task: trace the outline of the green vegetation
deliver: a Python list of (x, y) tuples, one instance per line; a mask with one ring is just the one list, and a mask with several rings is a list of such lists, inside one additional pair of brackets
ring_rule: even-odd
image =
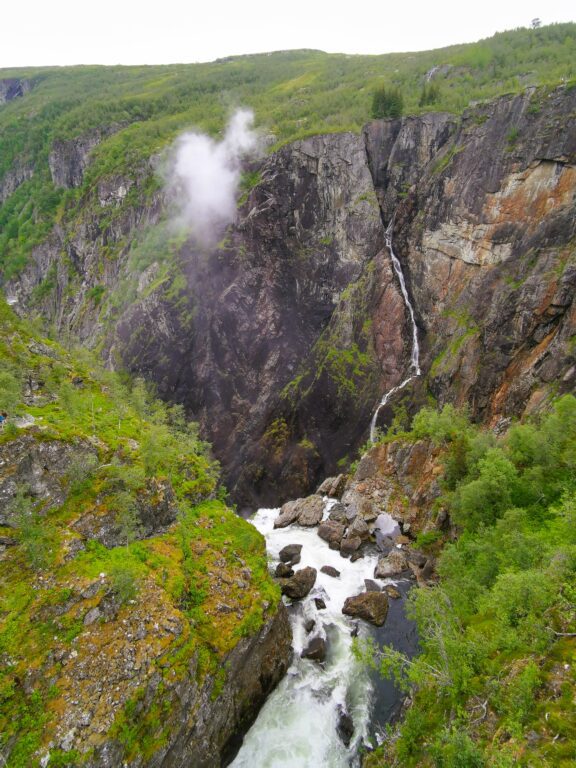
[[(0, 433), (0, 446), (7, 456), (45, 451), (49, 494), (20, 482), (16, 497), (7, 505), (0, 536), (11, 544), (3, 554), (0, 584), (0, 748), (10, 768), (26, 768), (39, 763), (67, 706), (69, 687), (77, 686), (75, 696), (82, 703), (85, 683), (77, 665), (87, 665), (95, 654), (100, 657), (99, 684), (107, 685), (107, 671), (122, 663), (129, 648), (139, 649), (133, 616), (145, 615), (147, 628), (141, 647), (161, 676), (169, 669), (172, 684), (195, 669), (198, 682), (216, 674), (222, 659), (242, 636), (254, 634), (278, 604), (279, 592), (268, 574), (263, 537), (222, 503), (217, 466), (194, 424), (188, 423), (180, 406), (168, 406), (153, 397), (141, 381), (130, 382), (101, 368), (84, 350), (69, 351), (39, 336), (30, 323), (19, 320), (4, 302), (0, 303), (0, 351), (5, 367), (2, 403), (13, 417), (17, 412), (34, 418), (34, 425), (5, 427)], [(150, 754), (167, 738), (168, 716), (178, 703), (173, 688), (160, 686), (128, 723), (126, 707), (112, 707), (106, 716), (116, 717), (113, 732), (121, 735), (129, 755)], [(150, 522), (165, 514), (171, 508), (173, 524), (162, 523), (162, 534), (150, 530)], [(83, 765), (90, 753), (66, 753), (74, 765)], [(18, 462), (1, 468), (3, 479), (22, 468)], [(137, 674), (123, 695), (139, 697), (144, 691), (130, 689), (138, 680)], [(68, 765), (65, 754), (55, 750), (55, 765)], [(224, 614), (219, 609), (222, 600), (231, 608)], [(179, 631), (162, 630), (167, 621)]]
[[(516, 92), (529, 85), (556, 85), (576, 78), (576, 25), (568, 23), (501, 33), (477, 43), (418, 53), (375, 56), (350, 56), (305, 50), (233, 57), (206, 64), (160, 66), (35, 68), (1, 71), (0, 77), (26, 77), (33, 82), (31, 93), (0, 107), (0, 182), (11, 172), (25, 179), (0, 208), (0, 269), (5, 280), (22, 270), (32, 247), (46, 239), (55, 222), (66, 222), (74, 231), (81, 213), (91, 212), (105, 232), (126, 207), (148, 202), (160, 184), (149, 166), (149, 158), (163, 150), (181, 131), (194, 127), (215, 135), (222, 131), (231, 104), (247, 104), (254, 109), (258, 126), (276, 139), (276, 145), (310, 134), (359, 129), (370, 116), (375, 93), (401, 93), (404, 114), (412, 114), (431, 109), (461, 113), (471, 101), (486, 100), (503, 93)], [(92, 160), (80, 189), (57, 190), (51, 182), (48, 157), (56, 140), (66, 141), (95, 130), (103, 141), (92, 151)], [(101, 206), (98, 197), (98, 182), (119, 177), (133, 180), (122, 206)], [(112, 259), (123, 246), (108, 238), (102, 250), (108, 248)], [(249, 173), (243, 181), (244, 196), (258, 177)], [(399, 115), (397, 102), (395, 109), (375, 114)], [(87, 297), (98, 303), (101, 293)], [(436, 67), (428, 83), (425, 75)]]
[[(556, 401), (548, 414), (511, 428), (501, 439), (470, 424), (465, 414), (447, 405), (441, 412), (426, 408), (418, 414), (404, 440), (429, 439), (442, 448), (442, 495), (437, 501), (438, 508), (447, 509), (460, 534), (456, 543), (446, 543), (438, 559), (438, 585), (412, 591), (408, 606), (419, 627), (421, 654), (411, 660), (389, 648), (366, 650), (366, 657), (413, 695), (413, 703), (397, 733), (368, 759), (367, 766), (499, 767), (518, 766), (574, 766), (576, 743), (576, 711), (573, 705), (576, 676), (574, 637), (576, 632), (576, 398), (568, 394)], [(418, 537), (420, 546), (436, 545), (441, 537), (437, 532), (432, 541), (428, 533)]]
[(404, 102), (403, 97), (399, 89), (395, 88), (391, 89), (381, 85), (374, 93), (372, 104), (372, 117), (376, 119), (383, 118), (397, 118), (402, 115)]

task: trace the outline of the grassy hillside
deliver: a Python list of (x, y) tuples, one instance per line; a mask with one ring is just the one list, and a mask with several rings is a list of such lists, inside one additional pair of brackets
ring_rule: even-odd
[[(161, 685), (145, 713), (137, 705), (149, 680), (139, 669), (170, 670), (173, 682), (188, 674), (194, 659), (198, 683), (208, 674), (216, 675), (214, 696), (225, 682), (226, 672), (218, 667), (224, 655), (243, 637), (255, 633), (278, 603), (280, 593), (268, 574), (263, 536), (224, 505), (218, 486), (218, 469), (193, 425), (186, 422), (180, 409), (168, 407), (151, 397), (141, 384), (126, 385), (117, 375), (104, 371), (81, 352), (69, 352), (42, 337), (28, 324), (17, 319), (4, 302), (0, 303), (0, 353), (4, 362), (0, 378), (0, 409), (10, 415), (0, 434), (0, 750), (10, 768), (38, 765), (38, 749), (46, 751), (66, 716), (73, 690), (76, 709), (91, 707), (87, 673), (91, 657), (103, 659), (96, 673), (107, 694), (93, 716), (93, 731), (117, 736), (131, 757), (152, 752), (166, 740), (173, 693)], [(138, 621), (148, 627), (142, 650), (150, 660), (135, 668), (116, 703), (109, 702), (113, 676), (128, 653), (141, 653), (132, 633)], [(50, 765), (80, 765), (88, 755), (52, 750)], [(84, 744), (97, 747), (98, 735)]]
[[(84, 197), (97, 179), (115, 174), (134, 176), (152, 173), (146, 161), (184, 129), (194, 126), (215, 135), (220, 131), (232, 106), (247, 105), (255, 109), (257, 124), (278, 143), (307, 134), (358, 128), (370, 117), (373, 90), (383, 84), (399, 88), (403, 96), (406, 114), (429, 110), (462, 111), (470, 102), (521, 89), (529, 85), (553, 85), (576, 77), (576, 24), (566, 23), (535, 29), (523, 29), (502, 33), (477, 43), (426, 52), (375, 56), (348, 56), (307, 50), (229, 58), (206, 64), (142, 67), (78, 67), (0, 71), (0, 77), (21, 77), (31, 79), (32, 92), (0, 107), (0, 184), (7, 173), (17, 167), (34, 169), (34, 174), (0, 207), (0, 267), (7, 278), (21, 269), (31, 247), (46, 237), (55, 221), (84, 203)], [(97, 127), (115, 130), (94, 152), (92, 165), (81, 190), (56, 190), (51, 182), (47, 157), (55, 140), (77, 137)], [(426, 75), (434, 69), (433, 76), (425, 91)], [(155, 186), (151, 178), (147, 191)]]

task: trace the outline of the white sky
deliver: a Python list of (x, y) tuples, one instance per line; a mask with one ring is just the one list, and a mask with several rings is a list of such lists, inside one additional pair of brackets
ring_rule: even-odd
[(315, 48), (330, 52), (378, 54), (386, 52), (424, 50), (462, 42), (471, 42), (503, 30), (528, 25), (537, 16), (545, 23), (576, 20), (575, 0), (410, 0), (279, 0), (154, 0), (95, 0), (30, 0), (18, 3), (11, 0), (3, 4), (1, 15), (0, 67), (83, 64), (144, 64), (209, 61), (222, 56), (297, 48)]

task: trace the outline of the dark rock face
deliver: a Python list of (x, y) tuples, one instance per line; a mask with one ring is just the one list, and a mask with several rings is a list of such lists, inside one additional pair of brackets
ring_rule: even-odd
[(361, 618), (377, 626), (382, 626), (385, 622), (388, 611), (388, 596), (383, 592), (369, 591), (346, 599), (342, 612), (345, 614), (355, 618)]
[(309, 594), (315, 583), (317, 574), (317, 570), (311, 567), (307, 567), (297, 571), (291, 578), (280, 580), (280, 586), (282, 594), (293, 600), (301, 599)]
[(30, 80), (18, 78), (5, 78), (0, 80), (0, 105), (9, 102), (16, 98), (22, 97), (31, 90), (32, 84)]
[[(194, 417), (199, 419), (224, 468), (225, 480), (240, 503), (266, 503), (307, 492), (319, 476), (334, 470), (345, 443), (357, 444), (383, 387), (398, 383), (409, 348), (404, 338), (405, 308), (383, 247), (383, 228), (362, 138), (349, 133), (301, 140), (269, 157), (261, 168), (261, 182), (254, 188), (220, 249), (206, 254), (190, 243), (182, 250), (182, 268), (189, 284), (175, 306), (160, 292), (132, 306), (118, 325), (116, 336), (111, 342), (111, 354), (120, 355), (129, 368), (155, 380), (163, 396), (183, 403)], [(372, 325), (365, 325), (366, 307), (377, 307), (383, 299), (387, 308)], [(194, 317), (189, 326), (182, 328), (183, 315)]]
[(121, 125), (96, 129), (76, 138), (69, 140), (55, 140), (49, 155), (49, 166), (53, 182), (56, 187), (72, 188), (81, 186), (84, 176), (84, 172), (90, 161), (90, 153), (104, 138), (119, 130)]

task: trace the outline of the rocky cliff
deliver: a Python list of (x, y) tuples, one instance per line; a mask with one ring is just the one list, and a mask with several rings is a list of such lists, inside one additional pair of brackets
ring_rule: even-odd
[[(150, 183), (150, 165), (132, 179), (107, 175), (89, 192), (82, 210), (56, 228), (49, 240), (34, 250), (29, 268), (7, 290), (24, 308), (34, 302), (61, 326), (91, 344), (100, 343), (110, 365), (122, 365), (155, 381), (163, 398), (183, 403), (212, 441), (236, 500), (251, 506), (300, 495), (353, 456), (366, 437), (370, 416), (382, 393), (403, 379), (411, 355), (408, 316), (384, 245), (384, 228), (394, 215), (394, 241), (416, 312), (422, 346), (423, 378), (390, 405), (415, 405), (432, 396), (441, 402), (469, 403), (475, 416), (492, 424), (538, 406), (553, 390), (573, 388), (574, 196), (574, 89), (562, 87), (553, 91), (535, 89), (471, 108), (461, 119), (442, 113), (369, 123), (360, 137), (349, 134), (313, 137), (284, 147), (260, 164), (258, 182), (239, 208), (238, 219), (215, 249), (207, 251), (190, 241), (178, 241), (161, 226), (162, 198)], [(76, 184), (75, 154), (54, 146), (52, 175), (68, 185)], [(380, 414), (389, 423), (390, 407)]]

